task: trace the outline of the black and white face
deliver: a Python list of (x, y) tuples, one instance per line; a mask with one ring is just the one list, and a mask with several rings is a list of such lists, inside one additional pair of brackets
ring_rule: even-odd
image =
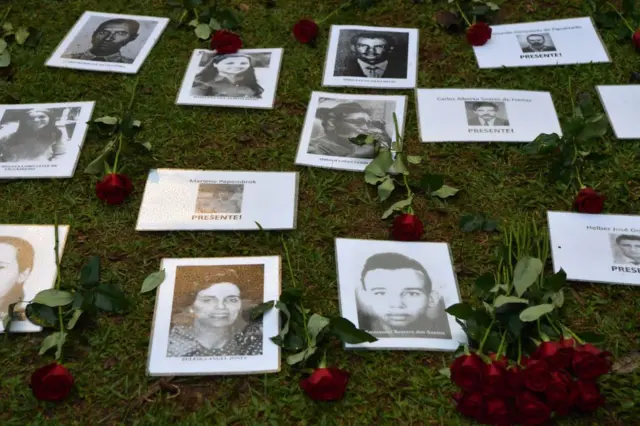
[(18, 250), (13, 245), (6, 243), (0, 243), (0, 300), (6, 296), (13, 290), (14, 286), (24, 284), (30, 273), (30, 269), (26, 269), (21, 272), (18, 257)]
[(535, 48), (540, 48), (545, 45), (544, 44), (545, 40), (544, 36), (538, 35), (531, 35), (527, 37), (527, 40), (530, 45)]
[(45, 127), (49, 124), (50, 120), (49, 115), (45, 112), (41, 110), (34, 109), (27, 111), (27, 115), (30, 119), (27, 123), (29, 127), (30, 127), (34, 130), (39, 130)]
[(493, 106), (480, 106), (474, 110), (475, 115), (485, 121), (489, 121), (496, 117), (497, 111)]
[(248, 70), (251, 66), (251, 62), (249, 58), (242, 56), (233, 56), (223, 59), (218, 62), (213, 64), (218, 71), (220, 73), (233, 75), (242, 73)]
[(356, 44), (351, 46), (351, 50), (355, 53), (357, 59), (372, 65), (384, 62), (387, 58), (392, 49), (387, 40), (383, 38), (375, 38), (359, 37), (356, 42)]
[(640, 240), (631, 239), (627, 239), (623, 238), (618, 242), (618, 246), (623, 255), (635, 262), (640, 262)]
[(135, 39), (136, 35), (131, 34), (131, 28), (126, 23), (109, 23), (96, 30), (92, 37), (92, 49), (96, 51), (112, 54), (117, 52), (125, 45), (134, 39)]
[(242, 305), (240, 295), (240, 290), (236, 284), (230, 283), (217, 283), (199, 292), (192, 306), (195, 315), (199, 322), (215, 328), (224, 328), (232, 326), (238, 318)]

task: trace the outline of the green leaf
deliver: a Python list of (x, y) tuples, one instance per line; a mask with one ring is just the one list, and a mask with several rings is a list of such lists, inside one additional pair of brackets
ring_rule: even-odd
[(214, 31), (222, 29), (222, 27), (220, 23), (214, 18), (212, 17), (209, 22), (209, 27)]
[(530, 257), (521, 258), (516, 265), (514, 272), (513, 285), (519, 298), (522, 296), (530, 286), (534, 284), (543, 270), (543, 263), (538, 259)]
[(10, 303), (7, 308), (7, 312), (2, 321), (4, 333), (9, 334), (11, 331), (11, 323), (13, 322), (14, 318), (14, 313), (15, 307), (18, 303)]
[(288, 365), (294, 365), (301, 362), (305, 361), (315, 353), (317, 349), (316, 347), (310, 347), (302, 351), (292, 355), (289, 355), (286, 360)]
[(44, 339), (42, 343), (41, 347), (39, 351), (39, 355), (43, 355), (49, 350), (55, 347), (58, 347), (58, 351), (56, 353), (56, 359), (59, 359), (59, 354), (61, 354), (61, 348), (64, 343), (66, 339), (66, 333), (58, 331), (51, 334)]
[(388, 174), (388, 169), (392, 166), (393, 162), (392, 153), (387, 149), (382, 149), (374, 159), (369, 163), (365, 169), (365, 171), (378, 177), (383, 177)]
[(106, 161), (109, 157), (112, 152), (114, 145), (110, 142), (105, 148), (103, 152), (95, 159), (85, 168), (84, 173), (89, 174), (96, 174), (101, 175), (105, 169), (105, 165)]
[(551, 152), (558, 147), (558, 142), (559, 144), (561, 138), (557, 133), (549, 134), (542, 133), (537, 136), (532, 142), (526, 145), (522, 148), (523, 152), (531, 154), (543, 154)]
[(35, 297), (32, 302), (44, 305), (51, 307), (55, 307), (64, 306), (70, 304), (73, 300), (73, 294), (69, 292), (55, 289), (47, 289), (39, 292)]
[(236, 29), (241, 27), (241, 18), (233, 9), (229, 8), (224, 8), (215, 14), (215, 17), (220, 24), (222, 28), (229, 29)]
[(211, 33), (212, 31), (209, 25), (202, 23), (204, 24), (199, 24), (195, 27), (194, 31), (196, 35), (199, 39), (206, 40), (210, 38), (211, 37)]
[(100, 256), (92, 256), (86, 264), (82, 268), (80, 276), (79, 283), (83, 288), (88, 289), (92, 288), (98, 285), (100, 280)]
[(95, 295), (94, 306), (99, 309), (108, 312), (120, 312), (126, 310), (128, 306), (128, 300), (123, 292), (117, 286), (110, 284), (102, 283), (97, 286), (94, 291)]
[[(302, 290), (294, 288), (289, 288), (282, 291), (280, 297), (279, 301), (284, 304), (292, 306), (298, 303), (301, 299), (303, 294)], [(277, 303), (275, 308), (281, 309)]]
[(13, 34), (14, 30), (14, 29), (13, 25), (9, 22), (4, 22), (2, 25), (2, 29), (5, 34), (4, 34), (5, 36), (11, 34)]
[(198, 20), (199, 19), (192, 19), (192, 20), (188, 22), (188, 26), (196, 28), (194, 27), (196, 27), (201, 24), (200, 23)]
[(0, 38), (0, 54), (2, 54), (6, 49), (8, 45), (6, 41), (2, 38)]
[(494, 303), (494, 307), (496, 307), (497, 308), (507, 304), (527, 304), (530, 302), (526, 299), (519, 298), (517, 297), (500, 295), (495, 299)]
[(392, 213), (396, 211), (400, 211), (411, 205), (413, 199), (414, 198), (410, 197), (409, 198), (402, 200), (398, 201), (392, 205), (383, 213), (382, 218), (383, 219), (385, 219), (389, 217)]
[[(281, 328), (279, 336), (283, 340), (289, 331), (291, 315), (288, 308), (284, 303), (280, 301), (276, 301), (274, 306), (285, 316), (285, 320)], [(281, 297), (282, 299), (282, 294)]]
[(488, 232), (492, 232), (497, 230), (498, 226), (498, 222), (496, 220), (492, 219), (486, 219), (483, 224), (482, 227), (482, 231)]
[(452, 377), (451, 376), (451, 371), (449, 367), (447, 367), (438, 370), (439, 374), (440, 374), (448, 378)]
[(398, 153), (396, 156), (392, 167), (393, 171), (399, 174), (407, 175), (410, 173), (409, 172), (402, 158), (404, 154)]
[(382, 177), (378, 177), (378, 176), (366, 170), (365, 171), (365, 181), (367, 184), (376, 185), (381, 182), (384, 181), (386, 176)]
[(380, 201), (384, 201), (389, 198), (389, 197), (395, 188), (394, 182), (392, 178), (390, 177), (389, 177), (383, 181), (378, 187), (377, 190)]
[(11, 61), (11, 56), (9, 50), (5, 50), (1, 53), (0, 54), (0, 67), (6, 67), (10, 65)]
[(566, 272), (561, 268), (558, 272), (551, 276), (545, 277), (543, 287), (554, 292), (558, 292), (566, 286), (567, 280), (567, 276)]
[(435, 192), (442, 188), (444, 184), (444, 177), (441, 175), (437, 175), (425, 173), (422, 177), (419, 184), (422, 189), (428, 194)]
[(143, 282), (142, 287), (140, 293), (144, 293), (149, 292), (153, 290), (159, 286), (165, 280), (166, 274), (164, 268), (163, 270), (154, 272), (148, 275)]
[(42, 304), (30, 302), (27, 306), (25, 312), (28, 319), (33, 323), (39, 326), (48, 328), (55, 327), (58, 323), (58, 316), (57, 309)]
[(407, 161), (411, 164), (420, 164), (422, 161), (422, 157), (420, 156), (408, 155), (407, 157)]
[(100, 123), (108, 125), (113, 126), (117, 125), (120, 121), (120, 119), (116, 117), (110, 116), (102, 116), (104, 117), (100, 117), (93, 120), (94, 123)]
[(461, 218), (459, 223), (460, 227), (463, 232), (470, 232), (482, 229), (482, 227), (485, 221), (486, 216), (483, 214), (477, 214), (473, 215), (466, 215)]
[(459, 192), (459, 190), (458, 189), (447, 185), (443, 185), (437, 190), (432, 192), (431, 195), (442, 199), (448, 198), (453, 196)]
[(491, 273), (487, 273), (476, 279), (475, 283), (475, 287), (481, 290), (486, 292), (490, 292), (494, 288), (495, 284), (495, 276)]
[(540, 305), (532, 306), (525, 309), (520, 313), (519, 317), (521, 321), (526, 322), (530, 322), (535, 321), (542, 316), (549, 313), (554, 310), (554, 305), (550, 304), (542, 304)]
[(352, 344), (357, 344), (365, 342), (374, 342), (379, 340), (365, 331), (359, 329), (347, 319), (340, 317), (331, 318), (331, 322), (330, 324), (331, 330), (342, 342)]
[(317, 342), (317, 338), (321, 331), (327, 327), (330, 323), (330, 319), (320, 315), (314, 313), (309, 319), (308, 322), (307, 327), (310, 339), (311, 339), (311, 346), (315, 347)]
[(560, 308), (563, 306), (565, 298), (564, 297), (564, 292), (565, 291), (561, 290), (551, 295), (551, 300), (554, 306)]
[(466, 303), (458, 303), (448, 307), (445, 311), (449, 314), (453, 316), (462, 320), (467, 320), (471, 319), (474, 315), (475, 311), (472, 306)]
[(67, 328), (68, 329), (70, 330), (74, 328), (78, 321), (84, 311), (80, 309), (75, 309), (73, 312), (72, 316), (68, 323)]
[(152, 150), (152, 146), (151, 143), (144, 141), (146, 142), (138, 142), (139, 145), (143, 147), (148, 151), (150, 151)]
[(16, 30), (16, 31), (14, 35), (16, 43), (20, 45), (23, 45), (26, 41), (30, 34), (30, 33), (28, 29), (29, 28), (21, 27)]
[(273, 301), (269, 301), (260, 304), (252, 308), (250, 314), (252, 322), (260, 318), (267, 312), (274, 308), (275, 302)]

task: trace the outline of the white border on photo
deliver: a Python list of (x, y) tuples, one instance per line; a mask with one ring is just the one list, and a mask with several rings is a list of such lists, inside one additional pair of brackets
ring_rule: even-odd
[[(367, 101), (365, 102), (377, 101), (386, 102), (391, 101), (396, 103), (396, 113), (400, 135), (402, 137), (404, 126), (407, 97), (403, 95), (376, 95), (342, 94), (323, 92), (312, 92), (311, 98), (308, 105), (303, 129), (301, 135), (296, 156), (295, 164), (300, 165), (350, 171), (363, 171), (373, 159), (334, 156), (313, 154), (308, 153), (309, 145), (314, 129), (319, 100), (323, 98), (339, 101)], [(384, 123), (392, 141), (396, 140), (395, 130), (393, 121)]]
[(264, 90), (260, 99), (254, 99), (238, 97), (208, 96), (195, 96), (191, 94), (192, 85), (197, 75), (201, 70), (200, 63), (203, 54), (213, 54), (212, 50), (198, 49), (194, 50), (191, 57), (180, 88), (176, 101), (177, 105), (212, 106), (266, 109), (272, 109), (274, 105), (283, 53), (283, 48), (268, 48), (266, 49), (240, 49), (237, 54), (249, 54), (270, 53), (271, 56), (268, 69), (257, 69), (261, 72), (257, 75), (258, 82)]
[(640, 285), (640, 262), (635, 263), (624, 255), (616, 243), (616, 238), (622, 235), (637, 237), (640, 245), (640, 216), (628, 215), (592, 214), (569, 212), (547, 211), (548, 224), (554, 271), (564, 270), (569, 280), (608, 284)]
[[(363, 87), (383, 89), (402, 89), (415, 88), (417, 79), (418, 59), (419, 33), (418, 29), (344, 25), (332, 25), (328, 44), (324, 71), (323, 76), (323, 86), (328, 87)], [(340, 33), (343, 30), (356, 30), (387, 33), (401, 33), (408, 34), (407, 59), (406, 67), (407, 71), (407, 78), (376, 78), (361, 76), (363, 77), (334, 76), (335, 69), (336, 65)]]
[[(494, 89), (416, 89), (418, 123), (421, 142), (531, 142), (541, 133), (555, 133), (562, 136), (562, 130), (550, 92)], [(501, 103), (505, 106), (508, 125), (485, 126), (471, 125), (467, 105), (476, 102)]]
[[(45, 64), (47, 66), (61, 68), (106, 72), (133, 74), (137, 73), (162, 34), (169, 22), (169, 18), (119, 14), (105, 13), (90, 11), (85, 11), (56, 48)], [(124, 63), (117, 63), (65, 58), (61, 55), (67, 54), (67, 50), (79, 34), (93, 17), (113, 19), (130, 19), (142, 22), (146, 21), (155, 23), (155, 26), (135, 57), (134, 62), (130, 64)]]
[(637, 106), (640, 102), (640, 85), (602, 85), (596, 86), (597, 91), (614, 133), (617, 139), (640, 139), (640, 123), (637, 116)]
[(38, 109), (80, 108), (80, 113), (72, 122), (76, 124), (71, 138), (65, 142), (65, 153), (51, 161), (40, 160), (36, 161), (0, 162), (0, 178), (5, 179), (48, 178), (69, 178), (73, 176), (75, 171), (88, 129), (95, 105), (95, 101), (85, 102), (51, 103), (33, 104), (0, 105), (0, 123), (7, 111)]
[(150, 338), (147, 368), (147, 372), (149, 376), (206, 375), (224, 375), (270, 373), (280, 371), (280, 348), (270, 339), (279, 333), (279, 310), (273, 309), (263, 315), (263, 355), (241, 357), (247, 359), (219, 359), (223, 357), (197, 357), (203, 359), (167, 357), (169, 339), (177, 267), (185, 266), (264, 265), (264, 293), (262, 302), (278, 300), (281, 290), (281, 258), (277, 256), (258, 257), (198, 258), (166, 258), (162, 260), (160, 269), (166, 272), (165, 280), (157, 289), (156, 300)]
[[(339, 298), (341, 315), (359, 327), (357, 300), (356, 293), (357, 287), (361, 285), (361, 273), (367, 259), (373, 255), (386, 252), (397, 253), (408, 257), (420, 263), (427, 271), (432, 284), (432, 291), (440, 294), (444, 301), (445, 307), (460, 303), (461, 299), (448, 243), (418, 242), (405, 242), (340, 238), (336, 238), (335, 243)], [(461, 345), (466, 344), (467, 338), (461, 326), (456, 322), (454, 317), (445, 313), (451, 333), (451, 339), (416, 337), (378, 337), (377, 342), (357, 344), (345, 344), (345, 349), (390, 349), (413, 350), (454, 351)]]
[[(262, 229), (273, 230), (288, 230), (296, 228), (299, 172), (216, 171), (175, 169), (151, 169), (148, 175), (135, 230), (142, 231), (191, 230), (258, 230)], [(241, 214), (200, 214), (194, 211), (198, 194), (198, 185), (203, 183), (244, 184)]]
[[(24, 302), (31, 301), (40, 291), (53, 288), (56, 282), (57, 270), (55, 259), (55, 234), (54, 225), (42, 225), (2, 224), (0, 228), (0, 236), (21, 238), (30, 243), (34, 251), (33, 266), (23, 286), (24, 296)], [(11, 324), (11, 332), (41, 332), (43, 328), (27, 320), (13, 320)], [(70, 229), (69, 225), (58, 225), (58, 233), (59, 237), (58, 252), (59, 258), (62, 259), (67, 237)], [(26, 308), (27, 303), (16, 304), (16, 309), (21, 310)], [(4, 332), (2, 321), (0, 321), (0, 333)]]
[[(492, 30), (491, 38), (484, 46), (474, 46), (474, 51), (479, 68), (528, 67), (612, 62), (610, 56), (597, 30), (591, 17), (575, 18), (491, 26)], [(554, 51), (524, 52), (517, 35), (547, 34), (552, 41)]]

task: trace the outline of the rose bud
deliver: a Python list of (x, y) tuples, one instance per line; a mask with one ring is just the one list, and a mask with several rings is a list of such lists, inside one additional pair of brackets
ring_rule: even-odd
[(543, 392), (546, 388), (551, 378), (549, 364), (543, 360), (530, 360), (526, 366), (522, 373), (525, 387), (534, 392)]
[(483, 422), (493, 425), (502, 426), (507, 426), (512, 424), (511, 419), (509, 407), (506, 402), (502, 399), (494, 397), (487, 400), (486, 403), (486, 413)]
[(576, 347), (573, 357), (572, 362), (573, 371), (577, 377), (583, 380), (593, 380), (605, 374), (609, 373), (612, 364), (611, 357), (611, 353), (601, 351), (594, 346), (589, 344), (587, 344)]
[(342, 399), (345, 393), (350, 374), (346, 371), (331, 367), (333, 368), (318, 368), (307, 378), (300, 380), (300, 386), (311, 399), (318, 401), (334, 401)]
[(424, 232), (424, 226), (418, 217), (412, 214), (404, 213), (395, 217), (391, 227), (391, 235), (394, 240), (401, 241), (416, 241), (420, 240)]
[(594, 188), (586, 187), (580, 190), (575, 199), (573, 204), (575, 209), (579, 212), (584, 213), (593, 213), (591, 214), (601, 213), (603, 209), (605, 197), (593, 189)]
[(133, 184), (128, 176), (120, 174), (113, 173), (108, 175), (107, 175), (100, 181), (96, 185), (96, 194), (98, 198), (112, 205), (122, 204), (125, 200), (133, 191)]
[(536, 351), (532, 356), (532, 358), (547, 361), (552, 371), (553, 370), (563, 369), (570, 366), (572, 361), (574, 351), (573, 346), (574, 343), (572, 339), (555, 342), (542, 342), (538, 347)]
[(551, 379), (545, 391), (546, 401), (549, 405), (551, 409), (555, 411), (558, 415), (564, 416), (568, 414), (570, 409), (573, 405), (575, 403), (576, 395), (573, 391), (574, 384), (571, 376), (564, 370), (560, 370), (555, 372), (551, 373)]
[(30, 381), (30, 386), (34, 395), (38, 400), (47, 401), (60, 401), (66, 398), (71, 391), (74, 384), (74, 379), (68, 369), (55, 362), (37, 369), (32, 375)]
[(294, 36), (298, 42), (305, 44), (314, 44), (316, 40), (319, 33), (319, 27), (314, 21), (306, 19), (300, 19), (294, 26), (292, 31)]
[(596, 383), (589, 381), (585, 382), (583, 381), (579, 381), (575, 383), (576, 389), (576, 405), (582, 412), (589, 413), (593, 412), (603, 405), (605, 401), (603, 396), (600, 393), (596, 384)]
[(484, 374), (485, 380), (483, 390), (483, 394), (489, 396), (498, 396), (504, 394), (506, 390), (505, 386), (506, 376), (506, 371), (503, 362), (499, 361), (495, 361), (490, 364), (485, 364), (485, 370)]
[(469, 27), (466, 32), (466, 36), (468, 43), (474, 46), (481, 46), (487, 43), (487, 42), (491, 37), (492, 32), (492, 28), (483, 22), (477, 22)]
[(242, 46), (242, 41), (238, 35), (226, 30), (216, 30), (211, 39), (211, 49), (215, 51), (220, 54), (229, 54), (236, 53)]
[(550, 408), (532, 393), (526, 391), (516, 397), (516, 408), (518, 412), (519, 422), (523, 425), (530, 426), (542, 424), (546, 422), (550, 419), (551, 412)]
[(457, 401), (456, 408), (461, 414), (472, 418), (478, 420), (484, 419), (486, 411), (486, 406), (483, 395), (478, 392), (467, 392), (465, 393), (456, 395), (453, 399)]
[(483, 384), (485, 368), (485, 364), (479, 356), (473, 353), (469, 355), (462, 355), (455, 359), (450, 368), (452, 382), (464, 390), (479, 390)]
[(633, 33), (632, 38), (632, 42), (634, 47), (637, 52), (640, 52), (640, 29), (638, 29)]

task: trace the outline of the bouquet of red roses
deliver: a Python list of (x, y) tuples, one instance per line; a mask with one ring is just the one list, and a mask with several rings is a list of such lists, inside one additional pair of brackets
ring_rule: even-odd
[(538, 425), (547, 421), (553, 416), (566, 416), (573, 410), (585, 413), (593, 412), (604, 403), (604, 398), (600, 393), (596, 382), (597, 378), (609, 372), (611, 367), (611, 353), (601, 351), (591, 344), (576, 344), (572, 338), (559, 341), (542, 342), (531, 357), (522, 357), (520, 361), (511, 363), (505, 358), (495, 354), (490, 357), (473, 353), (462, 355), (455, 359), (450, 368), (451, 379), (462, 391), (454, 395), (458, 411), (482, 423), (501, 426), (518, 424), (527, 425)]

